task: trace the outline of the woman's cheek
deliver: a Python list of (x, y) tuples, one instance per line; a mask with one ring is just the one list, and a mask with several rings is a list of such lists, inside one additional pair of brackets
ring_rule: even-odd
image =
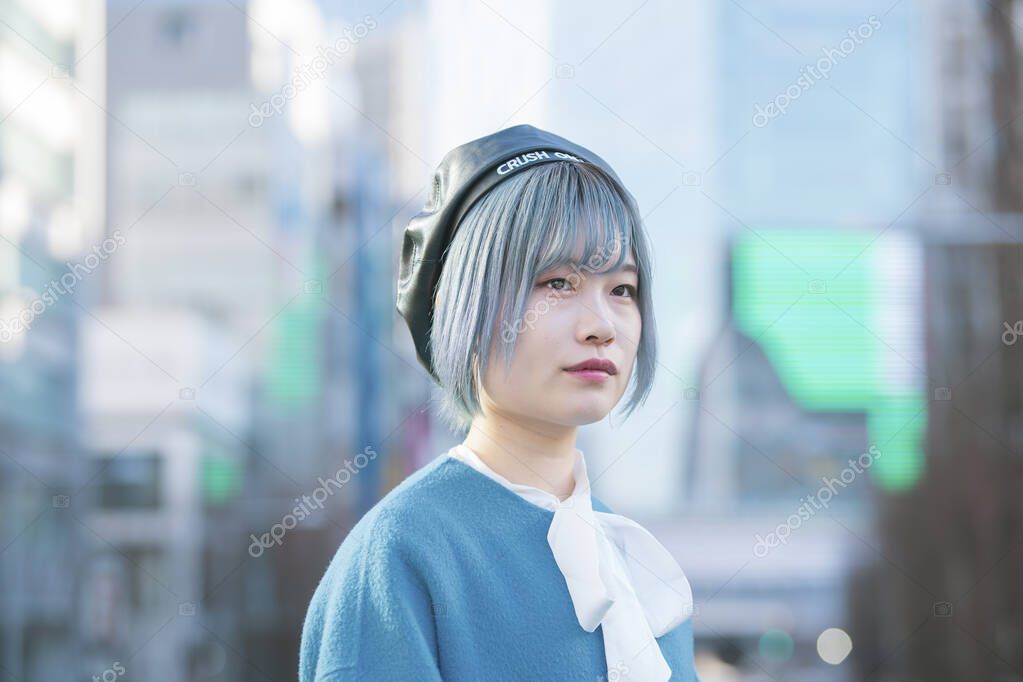
[(622, 352), (627, 355), (630, 359), (634, 358), (638, 351), (640, 337), (642, 329), (639, 319), (628, 314), (624, 314), (616, 318), (614, 322), (616, 333), (615, 345), (619, 346)]

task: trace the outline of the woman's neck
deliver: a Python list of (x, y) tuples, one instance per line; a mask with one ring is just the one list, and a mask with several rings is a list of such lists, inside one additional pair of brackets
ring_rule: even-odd
[(463, 444), (478, 455), (485, 464), (512, 483), (531, 486), (547, 491), (564, 501), (573, 492), (574, 486), (573, 471), (578, 427), (569, 427), (542, 422), (525, 423), (520, 419), (511, 419), (504, 415), (490, 413), (474, 418)]

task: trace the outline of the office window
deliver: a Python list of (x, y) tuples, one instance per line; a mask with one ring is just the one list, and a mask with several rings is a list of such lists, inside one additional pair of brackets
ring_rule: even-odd
[(107, 509), (138, 508), (158, 508), (162, 503), (163, 459), (157, 454), (123, 454), (111, 457), (100, 457), (97, 462), (100, 468), (98, 501), (100, 508)]

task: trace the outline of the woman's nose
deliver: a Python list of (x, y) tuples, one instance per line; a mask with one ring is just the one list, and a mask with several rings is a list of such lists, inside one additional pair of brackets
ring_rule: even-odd
[(577, 323), (578, 334), (584, 342), (591, 342), (595, 341), (602, 344), (612, 341), (615, 337), (616, 333), (611, 313), (606, 302), (597, 299), (593, 300), (580, 300), (579, 313)]

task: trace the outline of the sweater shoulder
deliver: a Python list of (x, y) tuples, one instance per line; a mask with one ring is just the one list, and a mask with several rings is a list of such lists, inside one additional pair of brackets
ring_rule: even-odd
[(411, 474), (385, 495), (374, 507), (380, 516), (401, 521), (411, 521), (441, 509), (464, 502), (467, 495), (464, 470), (454, 464), (447, 454), (442, 454)]
[(439, 526), (448, 524), (437, 523), (438, 516), (443, 516), (443, 495), (450, 466), (442, 456), (414, 472), (371, 507), (353, 526), (337, 548), (317, 588), (317, 596), (323, 604), (335, 602), (342, 593), (349, 598), (363, 588), (363, 584), (376, 582), (391, 571), (422, 568), (424, 552), (436, 538)]

